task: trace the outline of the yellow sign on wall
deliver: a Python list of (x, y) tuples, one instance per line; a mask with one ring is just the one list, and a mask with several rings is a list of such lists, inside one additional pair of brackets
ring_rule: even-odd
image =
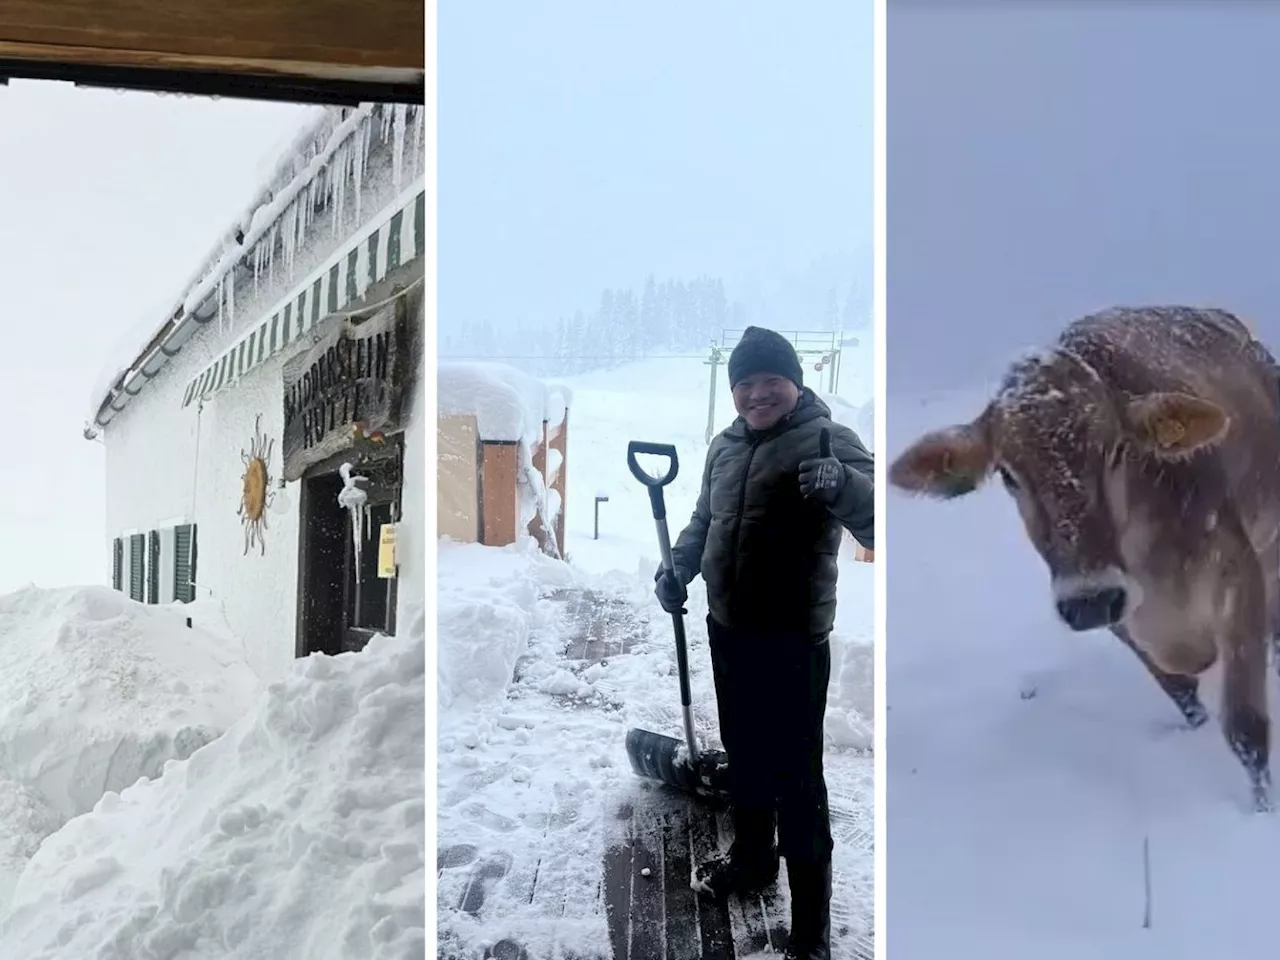
[(388, 579), (393, 579), (397, 577), (396, 545), (396, 523), (382, 524), (380, 530), (378, 553), (378, 567), (377, 574), (379, 578)]

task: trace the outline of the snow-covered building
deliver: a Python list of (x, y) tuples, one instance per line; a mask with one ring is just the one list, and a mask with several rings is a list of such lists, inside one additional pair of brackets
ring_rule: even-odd
[(568, 413), (573, 393), (564, 385), (545, 382), (502, 363), (439, 363), (438, 371), (437, 451), (437, 512), (439, 537), (500, 547), (532, 535), (544, 552), (561, 559), (565, 553), (565, 510)]
[(107, 534), (114, 547), (113, 584), (141, 602), (216, 600), (230, 628), (246, 642), (255, 670), (268, 677), (279, 673), (295, 655), (360, 648), (374, 632), (392, 632), (424, 594), (425, 430), (422, 422), (425, 252), (430, 231), (423, 159), (424, 111), (417, 106), (365, 105), (321, 110), (280, 161), (270, 180), (219, 239), (165, 316), (153, 316), (95, 389), (87, 437), (106, 444)]

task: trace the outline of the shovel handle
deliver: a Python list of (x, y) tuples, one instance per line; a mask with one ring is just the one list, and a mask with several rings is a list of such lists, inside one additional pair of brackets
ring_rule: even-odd
[[(676, 477), (679, 465), (677, 450), (674, 445), (637, 441), (629, 441), (627, 455), (629, 468), (638, 482), (648, 487), (663, 487), (670, 484)], [(636, 459), (637, 454), (641, 454), (665, 457), (671, 462), (668, 471), (664, 474), (656, 477), (643, 469)]]
[[(649, 493), (654, 519), (665, 523), (666, 514), (663, 488), (671, 483), (677, 476), (679, 467), (677, 448), (671, 444), (663, 444), (632, 440), (628, 445), (627, 458), (628, 466), (636, 480), (647, 488)], [(643, 469), (636, 459), (637, 454), (649, 455), (668, 458), (669, 466), (666, 472), (660, 476), (654, 476)], [(669, 556), (664, 556), (664, 562), (670, 567)]]
[[(633, 475), (649, 492), (664, 571), (670, 573), (673, 568), (672, 546), (667, 521), (663, 488), (671, 483), (677, 475), (679, 465), (676, 447), (671, 444), (662, 444), (639, 441), (629, 441), (627, 455), (628, 465)], [(696, 770), (700, 756), (695, 734), (692, 711), (686, 634), (682, 613), (678, 611), (672, 614), (673, 631), (675, 640), (683, 719), (690, 763)], [(636, 458), (638, 454), (666, 457), (670, 466), (664, 475), (655, 476), (642, 469)]]

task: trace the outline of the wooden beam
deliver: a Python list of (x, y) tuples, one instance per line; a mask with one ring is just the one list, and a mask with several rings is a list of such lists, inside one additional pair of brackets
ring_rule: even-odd
[(362, 100), (422, 102), (425, 90), (425, 0), (380, 0), (374, 7), (333, 0), (0, 0), (0, 76), (66, 80), (79, 83), (187, 93), (344, 103)]

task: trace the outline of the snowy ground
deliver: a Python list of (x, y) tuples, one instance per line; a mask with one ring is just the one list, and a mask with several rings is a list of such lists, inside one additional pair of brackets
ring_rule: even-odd
[(420, 612), (400, 639), (376, 638), (363, 653), (299, 660), (285, 679), (261, 692), (234, 640), (184, 626), (185, 608), (145, 607), (103, 587), (24, 592), (0, 599), (0, 648), (7, 657), (0, 688), (0, 870), (25, 864), (0, 919), (0, 957), (10, 960), (258, 960), (265, 957), (316, 960), (418, 960), (424, 951), (424, 631)]
[[(601, 863), (614, 836), (617, 804), (637, 790), (623, 747), (626, 729), (636, 726), (679, 735), (679, 699), (670, 622), (651, 596), (658, 554), (648, 498), (626, 468), (626, 443), (632, 439), (676, 443), (682, 457), (680, 478), (667, 490), (673, 536), (692, 511), (705, 451), (706, 368), (697, 362), (658, 360), (573, 379), (574, 403), (568, 430), (567, 567), (538, 555), (526, 544), (500, 550), (442, 541), (439, 557), (440, 647), (439, 845), (475, 847), (478, 864), (500, 862), (503, 874), (476, 915), (459, 907), (469, 873), (445, 869), (440, 880), (440, 922), (456, 955), (472, 957), (507, 936), (525, 944), (530, 956), (608, 956), (609, 938), (599, 907)], [(872, 903), (871, 794), (871, 703), (873, 570), (851, 556), (843, 571), (829, 713), (827, 763), (837, 830), (835, 915), (856, 930), (869, 927)], [(550, 595), (568, 589), (588, 589), (622, 601), (634, 611), (636, 631), (644, 638), (627, 653), (577, 674), (556, 665), (567, 640), (563, 609)], [(691, 588), (688, 625), (696, 718), (704, 738), (718, 742), (705, 627), (706, 599), (700, 579)], [(601, 505), (600, 540), (592, 540), (593, 499), (598, 491), (611, 499)], [(550, 883), (562, 892), (551, 901), (525, 895)], [(733, 417), (726, 389), (720, 399), (720, 427)], [(518, 660), (520, 681), (510, 683)], [(566, 696), (580, 705), (566, 709)]]
[(89, 811), (105, 792), (122, 790), (142, 776), (158, 776), (167, 760), (186, 757), (227, 729), (252, 702), (259, 685), (239, 649), (222, 637), (203, 629), (188, 629), (177, 609), (142, 606), (105, 587), (50, 589), (29, 588), (0, 597), (0, 650), (6, 667), (0, 673), (0, 912), (8, 903), (19, 874), (44, 839), (67, 820)]
[[(1013, 504), (997, 483), (961, 500), (939, 504), (890, 493), (887, 526), (893, 551), (888, 587), (887, 691), (888, 731), (889, 938), (894, 957), (912, 960), (971, 955), (997, 960), (1088, 957), (1092, 960), (1264, 956), (1276, 939), (1271, 920), (1280, 850), (1280, 819), (1250, 812), (1247, 780), (1214, 721), (1195, 731), (1179, 729), (1180, 717), (1134, 656), (1107, 633), (1073, 634), (1056, 621), (1044, 566), (1024, 538)], [(888, 455), (893, 456), (925, 430), (969, 419), (981, 411), (987, 393), (977, 389), (940, 397), (891, 397)], [(1150, 848), (1151, 926), (1144, 930), (1144, 842)], [(1217, 675), (1205, 682), (1206, 705), (1216, 714)]]

